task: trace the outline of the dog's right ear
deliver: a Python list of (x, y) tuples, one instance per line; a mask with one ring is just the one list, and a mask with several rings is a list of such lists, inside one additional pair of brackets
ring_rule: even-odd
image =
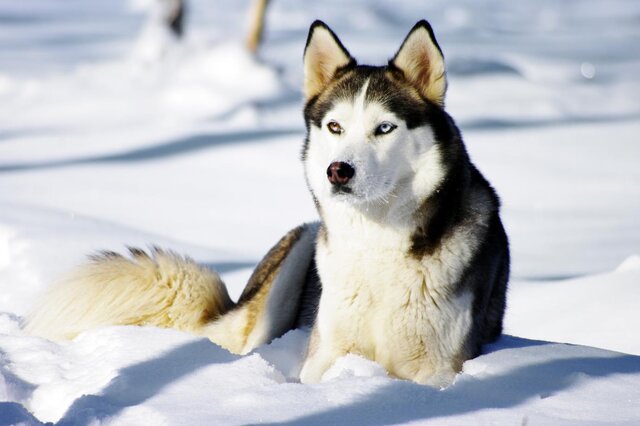
[(317, 20), (310, 27), (309, 33), (304, 53), (304, 96), (307, 101), (320, 93), (328, 84), (338, 69), (351, 65), (355, 65), (355, 61), (330, 28), (321, 21)]

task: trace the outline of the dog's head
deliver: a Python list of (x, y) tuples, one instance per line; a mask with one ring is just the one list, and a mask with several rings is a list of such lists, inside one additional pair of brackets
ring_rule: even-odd
[(310, 29), (304, 55), (304, 73), (305, 119), (307, 127), (307, 138), (303, 151), (303, 157), (308, 184), (316, 200), (321, 204), (328, 202), (347, 202), (353, 205), (387, 203), (401, 191), (409, 191), (419, 198), (426, 196), (437, 187), (444, 174), (441, 165), (442, 152), (436, 147), (440, 134), (450, 132), (450, 121), (442, 109), (447, 84), (443, 56), (427, 21), (419, 21), (410, 32), (395, 55), (386, 66), (379, 67), (358, 65), (329, 27), (317, 20)]

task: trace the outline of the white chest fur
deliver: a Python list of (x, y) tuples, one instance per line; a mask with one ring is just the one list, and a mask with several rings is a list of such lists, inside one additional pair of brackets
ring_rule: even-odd
[[(457, 358), (471, 326), (472, 297), (470, 293), (457, 293), (455, 287), (472, 248), (455, 247), (455, 257), (445, 244), (459, 244), (454, 236), (448, 239), (443, 247), (432, 256), (416, 257), (410, 254), (411, 238), (410, 228), (385, 227), (361, 217), (342, 217), (340, 221), (328, 223), (328, 239), (318, 241), (316, 260), (323, 287), (319, 311), (307, 361), (302, 374), (303, 381), (317, 381), (335, 358), (346, 353), (357, 353), (381, 363), (392, 375), (421, 382), (440, 385), (448, 382), (459, 367)], [(339, 238), (332, 238), (336, 232), (340, 233)]]

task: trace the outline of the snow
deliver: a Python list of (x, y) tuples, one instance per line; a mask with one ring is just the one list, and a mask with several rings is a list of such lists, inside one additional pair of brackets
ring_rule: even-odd
[(323, 384), (303, 386), (275, 367), (285, 351), (288, 365), (301, 365), (302, 355), (292, 349), (302, 349), (303, 331), (293, 331), (254, 354), (242, 357), (233, 355), (203, 339), (170, 330), (124, 327), (110, 327), (85, 333), (69, 344), (58, 345), (39, 339), (22, 336), (4, 339), (3, 350), (11, 350), (15, 373), (21, 377), (7, 387), (13, 394), (30, 393), (31, 412), (40, 420), (71, 424), (164, 424), (168, 425), (213, 424), (390, 424), (434, 421), (438, 424), (484, 423), (513, 424), (527, 419), (534, 424), (552, 421), (557, 424), (588, 422), (634, 423), (640, 413), (640, 397), (633, 386), (640, 372), (638, 357), (598, 349), (508, 337), (487, 348), (487, 354), (466, 363), (463, 372), (452, 386), (442, 391), (386, 377), (384, 370), (373, 362), (351, 355), (341, 358), (325, 375)]
[[(360, 0), (315, 2), (275, 1), (270, 5), (265, 45), (258, 60), (241, 49), (247, 2), (190, 1), (186, 40), (179, 42), (159, 27), (153, 0), (0, 2), (0, 335), (0, 424), (219, 424), (638, 424), (640, 418), (640, 316), (635, 306), (640, 298), (640, 96), (639, 4), (634, 0), (513, 2), (494, 0), (480, 4), (468, 0), (419, 3)], [(472, 158), (496, 188), (503, 201), (503, 218), (512, 244), (513, 270), (505, 327), (506, 335), (468, 363), (450, 388), (439, 390), (389, 378), (379, 365), (351, 354), (338, 360), (318, 385), (301, 385), (297, 378), (309, 335), (298, 329), (244, 357), (232, 355), (206, 340), (172, 330), (111, 326), (86, 332), (73, 341), (56, 343), (23, 334), (20, 320), (44, 289), (93, 251), (155, 244), (189, 255), (221, 272), (233, 297), (238, 297), (253, 266), (273, 243), (290, 228), (317, 217), (305, 186), (298, 155), (304, 131), (300, 110), (301, 58), (308, 26), (317, 17), (330, 24), (354, 55), (364, 62), (382, 63), (392, 55), (411, 26), (422, 16), (431, 20), (448, 62), (450, 83), (446, 106), (461, 127)]]

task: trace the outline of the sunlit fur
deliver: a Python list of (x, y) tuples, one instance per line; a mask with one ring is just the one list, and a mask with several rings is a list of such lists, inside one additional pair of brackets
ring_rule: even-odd
[(138, 249), (130, 249), (130, 257), (111, 252), (104, 252), (92, 257), (90, 261), (74, 269), (44, 294), (26, 318), (25, 332), (54, 340), (74, 339), (80, 333), (97, 327), (113, 325), (130, 325), (172, 328), (204, 336), (235, 353), (243, 354), (260, 345), (268, 342), (294, 327), (307, 324), (309, 320), (301, 317), (300, 301), (307, 292), (304, 284), (314, 253), (314, 244), (318, 227), (312, 224), (299, 226), (288, 233), (273, 247), (255, 269), (240, 300), (236, 304), (230, 299), (225, 286), (216, 272), (198, 264), (192, 260), (160, 249), (152, 249), (150, 254)]
[[(128, 257), (105, 251), (74, 271), (47, 294), (28, 318), (25, 331), (53, 339), (72, 338), (90, 328), (115, 324), (172, 327), (206, 337), (235, 353), (246, 353), (296, 327), (313, 327), (300, 379), (306, 383), (318, 382), (337, 358), (348, 353), (360, 354), (381, 364), (393, 376), (439, 387), (449, 384), (466, 360), (479, 354), (483, 344), (494, 340), (501, 334), (509, 269), (508, 241), (499, 216), (499, 201), (493, 189), (471, 162), (454, 121), (443, 109), (446, 81), (443, 57), (428, 23), (421, 21), (413, 28), (391, 61), (385, 67), (359, 66), (325, 23), (313, 23), (305, 49), (304, 115), (307, 132), (302, 152), (306, 181), (322, 221), (300, 226), (289, 232), (261, 259), (238, 301), (232, 302), (218, 274), (188, 259), (156, 248), (150, 254), (132, 248)], [(327, 170), (334, 163), (347, 163), (355, 172), (347, 181), (328, 180)], [(375, 132), (385, 122), (388, 133)]]
[(130, 258), (108, 252), (96, 256), (88, 263), (77, 268), (49, 291), (29, 317), (26, 328), (28, 332), (55, 340), (71, 338), (88, 329), (108, 325), (148, 325), (174, 328), (195, 333), (206, 323), (227, 311), (233, 305), (225, 287), (216, 273), (189, 260), (169, 252), (156, 249), (149, 255), (139, 250), (132, 250)]

